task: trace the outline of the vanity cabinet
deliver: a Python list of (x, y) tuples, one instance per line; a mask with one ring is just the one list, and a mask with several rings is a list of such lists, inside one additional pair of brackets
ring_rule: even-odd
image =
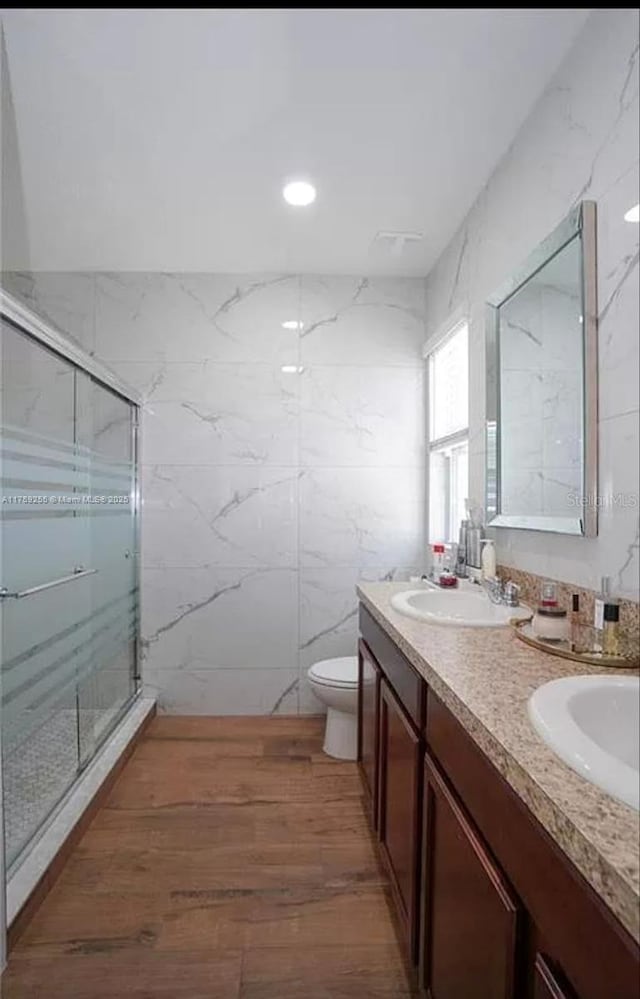
[(358, 760), (369, 809), (370, 818), (375, 829), (378, 825), (378, 744), (381, 670), (364, 642), (360, 640), (358, 650), (358, 669), (359, 687), (358, 710)]
[(421, 739), (412, 722), (386, 680), (382, 679), (380, 689), (379, 738), (379, 796), (378, 833), (382, 855), (389, 873), (397, 907), (411, 959), (415, 960), (417, 948), (420, 829)]
[(420, 676), (380, 624), (362, 605), (360, 612), (359, 759), (363, 785), (382, 860), (388, 872), (409, 967), (423, 999), (640, 999), (639, 947), (447, 707)]
[(515, 999), (519, 904), (495, 863), (428, 754), (424, 764), (424, 810), (423, 909), (420, 963), (420, 985), (427, 995), (437, 999)]
[(575, 999), (574, 993), (570, 993), (565, 986), (561, 984), (552, 968), (543, 955), (537, 953), (534, 968), (534, 999)]

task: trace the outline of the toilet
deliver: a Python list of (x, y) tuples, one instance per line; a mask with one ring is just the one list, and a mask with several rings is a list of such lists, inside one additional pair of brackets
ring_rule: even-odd
[(327, 707), (327, 717), (323, 750), (328, 756), (344, 760), (357, 760), (357, 707), (358, 685), (358, 661), (356, 656), (330, 659), (317, 662), (308, 670), (308, 677), (313, 694)]

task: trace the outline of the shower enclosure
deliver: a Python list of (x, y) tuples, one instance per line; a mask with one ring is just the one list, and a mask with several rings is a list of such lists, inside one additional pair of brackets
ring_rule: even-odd
[(3, 794), (6, 866), (10, 874), (134, 700), (139, 688), (138, 473), (138, 407), (135, 395), (106, 370), (7, 295), (2, 295), (0, 342), (0, 674)]

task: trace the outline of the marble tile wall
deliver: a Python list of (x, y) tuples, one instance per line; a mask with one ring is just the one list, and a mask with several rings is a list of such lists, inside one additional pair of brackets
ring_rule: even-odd
[(320, 710), (306, 683), (306, 670), (317, 659), (355, 653), (357, 626), (356, 581), (403, 577), (424, 564), (424, 400), (423, 396), (424, 282), (418, 279), (180, 274), (13, 274), (4, 275), (5, 286), (95, 354), (143, 394), (143, 591), (144, 679), (148, 692), (158, 694), (160, 710), (178, 713), (294, 713)]
[(638, 511), (639, 479), (639, 226), (624, 221), (624, 213), (639, 201), (638, 13), (637, 9), (598, 9), (591, 15), (574, 46), (426, 281), (427, 333), (437, 330), (455, 310), (464, 310), (470, 318), (470, 493), (480, 501), (484, 494), (484, 301), (581, 198), (598, 202), (599, 397), (600, 511), (598, 536), (595, 540), (502, 529), (496, 532), (500, 563), (598, 590), (601, 575), (611, 575), (617, 595), (637, 601), (640, 571)]

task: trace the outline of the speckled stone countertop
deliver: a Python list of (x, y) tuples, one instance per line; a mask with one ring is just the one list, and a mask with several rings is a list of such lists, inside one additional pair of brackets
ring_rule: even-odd
[(403, 616), (392, 608), (389, 600), (394, 593), (411, 588), (411, 583), (361, 583), (357, 590), (364, 605), (456, 717), (527, 806), (636, 940), (640, 940), (640, 815), (571, 771), (538, 737), (527, 716), (527, 700), (534, 690), (545, 682), (564, 676), (602, 672), (598, 668), (563, 660), (527, 647), (507, 628), (478, 629), (432, 625)]

